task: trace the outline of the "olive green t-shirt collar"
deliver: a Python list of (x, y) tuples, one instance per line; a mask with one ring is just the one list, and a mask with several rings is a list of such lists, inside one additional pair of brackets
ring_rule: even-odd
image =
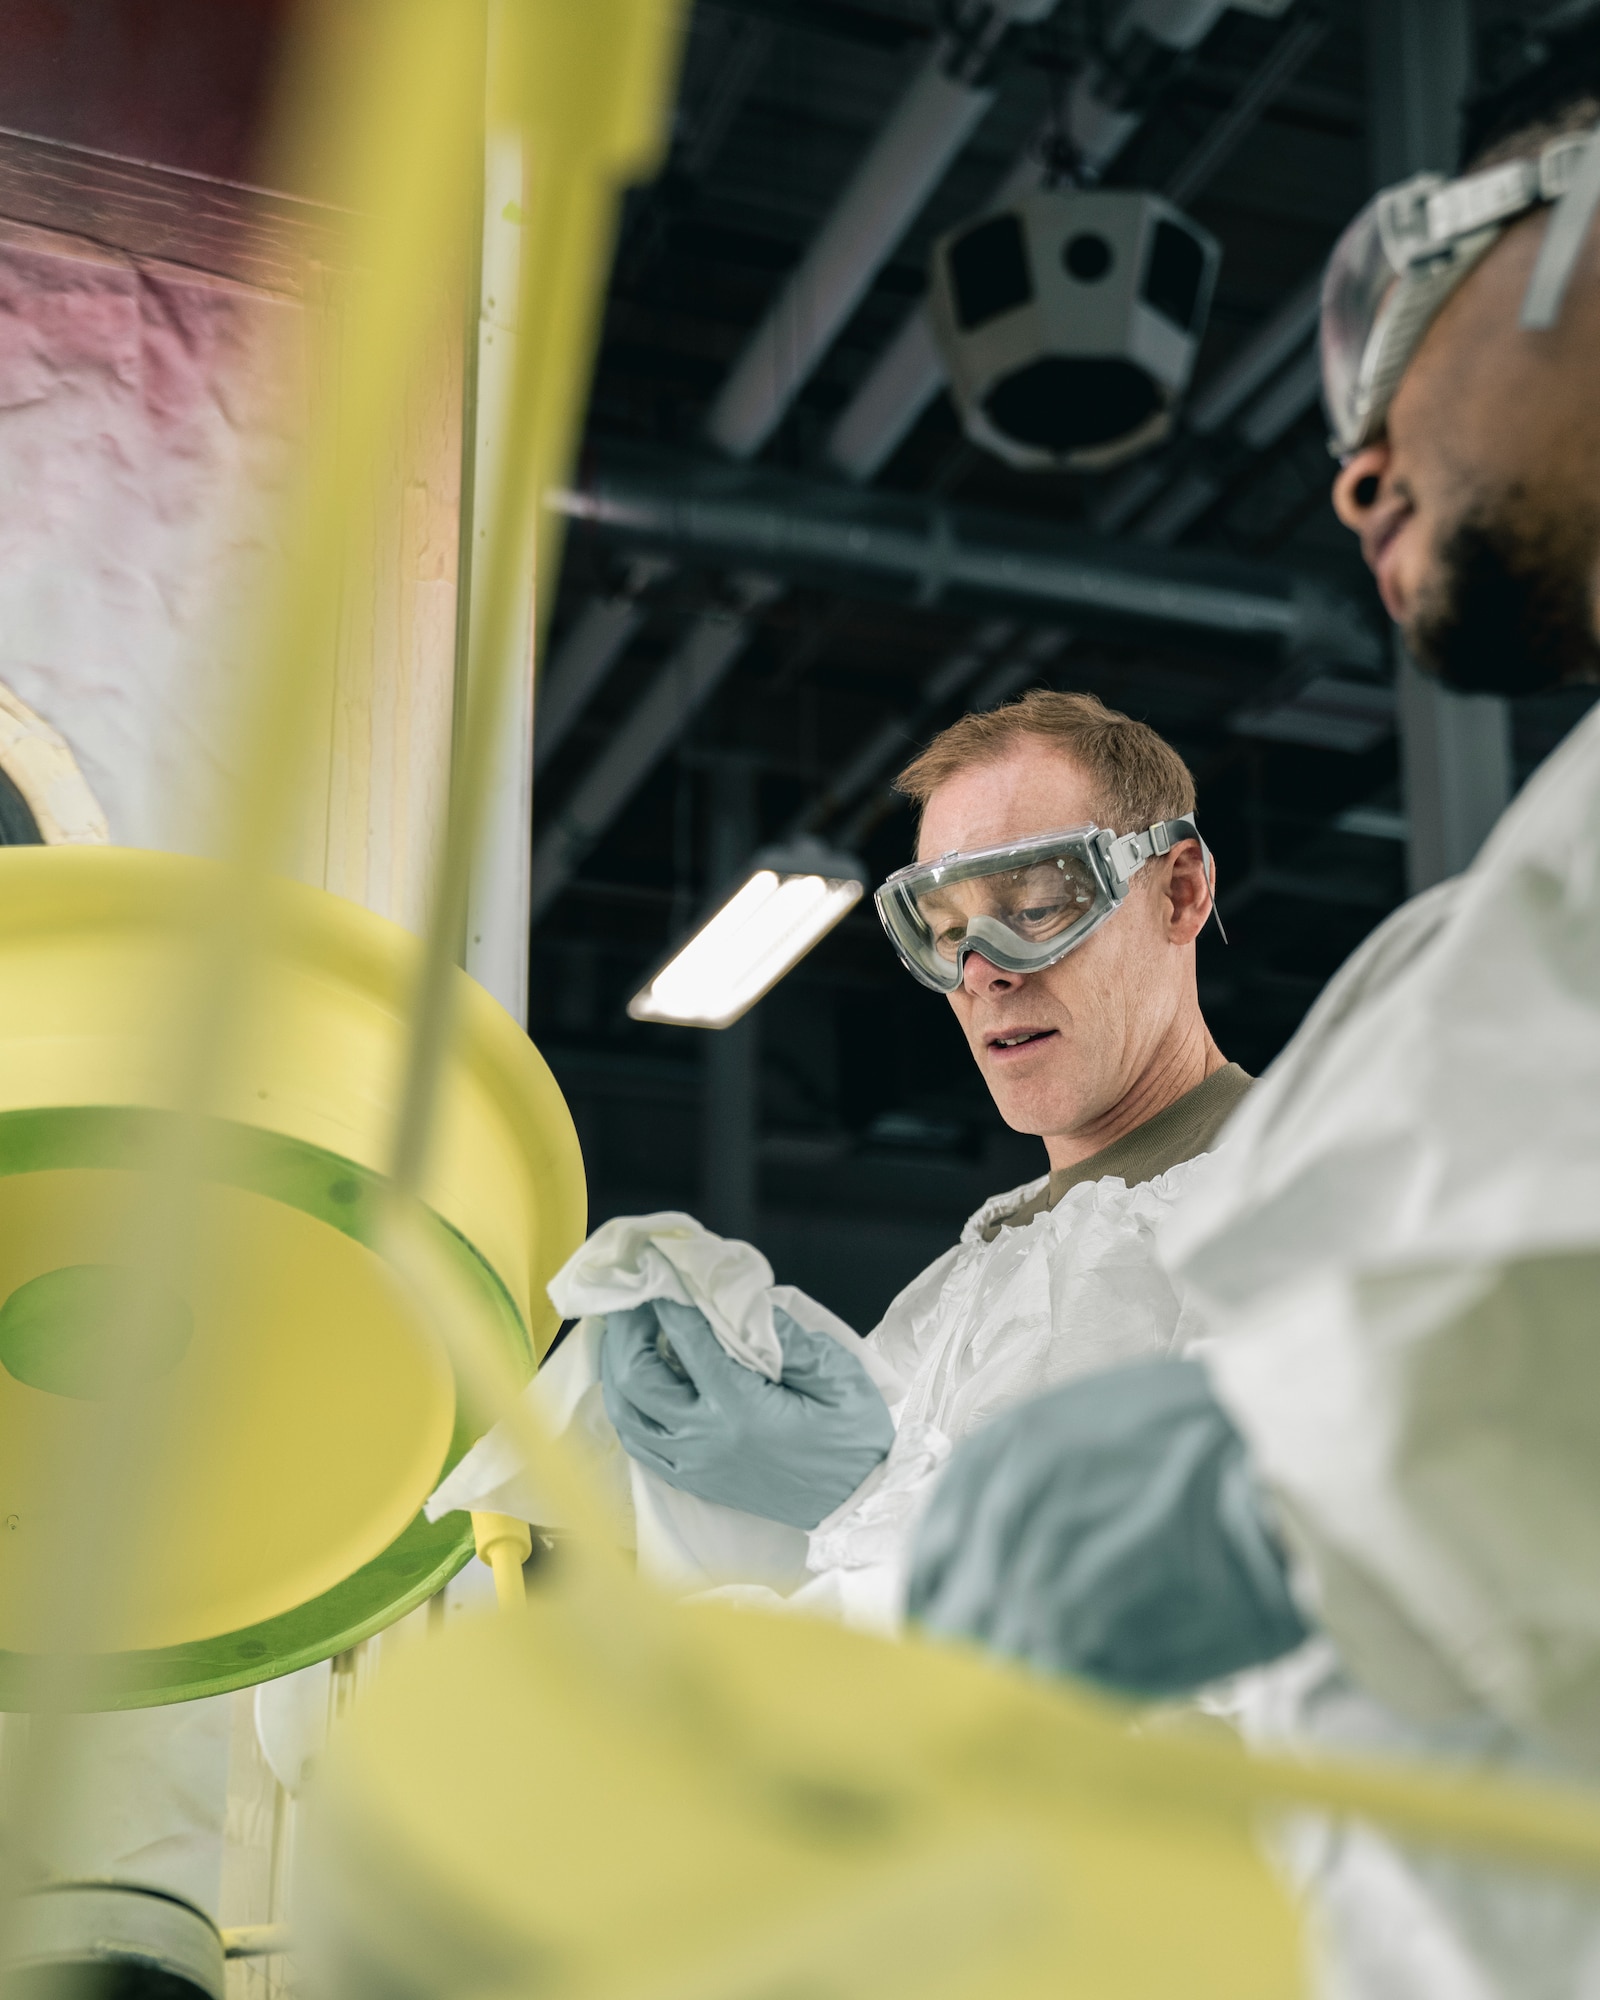
[(1150, 1180), (1210, 1150), (1224, 1124), (1251, 1087), (1253, 1080), (1237, 1063), (1227, 1063), (1165, 1109), (1088, 1158), (1050, 1173), (1047, 1204), (1053, 1207), (1069, 1189), (1085, 1181), (1116, 1177), (1132, 1186)]
[(1022, 1225), (1057, 1204), (1072, 1187), (1087, 1181), (1119, 1177), (1130, 1187), (1150, 1180), (1210, 1150), (1227, 1119), (1249, 1091), (1255, 1080), (1236, 1063), (1228, 1063), (1160, 1112), (1086, 1159), (1051, 1173), (1047, 1187), (994, 1224), (990, 1237), (1001, 1227)]

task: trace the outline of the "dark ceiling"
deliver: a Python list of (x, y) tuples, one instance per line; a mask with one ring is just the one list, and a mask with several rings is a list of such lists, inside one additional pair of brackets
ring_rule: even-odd
[[(1303, 336), (1227, 422), (1201, 437), (1186, 429), (1135, 467), (1092, 477), (1015, 472), (965, 442), (947, 395), (937, 396), (878, 475), (876, 489), (1026, 519), (1074, 546), (1172, 548), (1280, 566), (1352, 602), (1377, 642), (1367, 669), (1199, 632), (1101, 621), (800, 575), (747, 618), (735, 661), (702, 704), (662, 732), (642, 776), (535, 922), (532, 1025), (579, 1113), (598, 1214), (646, 1206), (697, 1206), (708, 1187), (699, 1123), (712, 1036), (628, 1021), (626, 999), (746, 846), (803, 823), (858, 847), (877, 881), (909, 857), (912, 821), (884, 784), (905, 756), (962, 710), (1032, 685), (1088, 689), (1162, 730), (1193, 766), (1229, 935), (1201, 940), (1202, 1002), (1225, 1053), (1258, 1072), (1280, 1049), (1331, 972), (1406, 890), (1387, 639), (1363, 567), (1328, 505), (1330, 467)], [(940, 22), (932, 0), (697, 0), (666, 173), (631, 199), (621, 235), (584, 450), (591, 484), (644, 447), (683, 485), (706, 476), (706, 412), (749, 337), (927, 54)], [(1041, 1170), (1041, 1149), (1001, 1127), (943, 1002), (904, 976), (865, 903), (757, 1009), (758, 1134), (754, 1232), (786, 1274), (864, 1317), (943, 1243), (978, 1199)], [(1231, 10), (1161, 85), (1105, 183), (1160, 189), (1200, 181), (1183, 205), (1224, 246), (1220, 280), (1190, 398), (1194, 409), (1314, 273), (1371, 187), (1362, 9), (1351, 0), (1300, 0), (1274, 19)], [(997, 98), (759, 456), (828, 507), (828, 432), (923, 289), (932, 238), (983, 207), (1005, 172), (1048, 131), (1093, 45), (1096, 9), (1064, 0), (1046, 25), (1014, 34), (996, 68)], [(638, 589), (638, 629), (540, 776), (537, 833), (555, 827), (686, 640), (733, 588), (727, 568), (681, 550), (663, 576), (628, 571), (638, 552), (579, 522), (570, 538), (551, 657), (599, 599)], [(1530, 768), (1571, 719), (1558, 704), (1518, 718), (1518, 763)], [(1494, 65), (1524, 35), (1522, 12), (1480, 10), (1480, 65)], [(877, 737), (889, 750), (866, 791), (830, 811), (841, 772)], [(976, 645), (984, 665), (941, 701), (924, 692), (940, 665)]]

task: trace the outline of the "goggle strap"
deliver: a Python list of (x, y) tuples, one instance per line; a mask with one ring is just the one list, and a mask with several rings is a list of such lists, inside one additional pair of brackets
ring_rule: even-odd
[(1182, 817), (1155, 824), (1144, 832), (1126, 835), (1112, 842), (1109, 851), (1110, 866), (1124, 886), (1148, 860), (1165, 855), (1179, 839), (1195, 839), (1200, 845), (1207, 882), (1212, 898), (1210, 915), (1226, 945), (1228, 939), (1216, 900), (1214, 858), (1191, 818)]
[(1579, 133), (1550, 141), (1537, 157), (1514, 159), (1461, 178), (1446, 181), (1427, 173), (1386, 193), (1380, 224), (1386, 249), (1397, 269), (1442, 253), (1462, 237), (1508, 221), (1538, 203), (1560, 201), (1581, 177), (1591, 135)]
[(1425, 197), (1426, 237), (1422, 243), (1410, 245), (1413, 257), (1423, 256), (1477, 230), (1509, 219), (1546, 197), (1540, 160), (1518, 159), (1461, 180), (1450, 182)]
[(1214, 860), (1209, 849), (1202, 839), (1201, 844), (1205, 862), (1207, 879), (1212, 898), (1210, 915), (1225, 945), (1229, 943), (1228, 937), (1222, 921), (1216, 897)]
[(1125, 891), (1134, 874), (1157, 852), (1167, 852), (1171, 844), (1169, 836), (1166, 848), (1157, 850), (1153, 844), (1156, 828), (1135, 832), (1113, 839), (1106, 851), (1108, 865), (1119, 896)]
[(1156, 823), (1144, 831), (1125, 835), (1112, 840), (1107, 851), (1108, 863), (1115, 878), (1125, 885), (1145, 863), (1168, 853), (1177, 840), (1199, 837), (1192, 820), (1183, 817)]
[(1600, 127), (1583, 141), (1581, 159), (1574, 147), (1574, 163), (1569, 184), (1561, 195), (1548, 222), (1541, 247), (1522, 302), (1519, 323), (1524, 330), (1550, 330), (1556, 325), (1571, 276), (1600, 200)]

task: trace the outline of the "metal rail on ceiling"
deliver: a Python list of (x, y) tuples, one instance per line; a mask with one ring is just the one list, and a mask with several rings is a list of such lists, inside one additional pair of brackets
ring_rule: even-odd
[(1363, 602), (1279, 565), (1127, 545), (1054, 529), (1036, 519), (952, 508), (919, 498), (841, 491), (827, 482), (697, 460), (621, 455), (551, 501), (561, 512), (639, 548), (862, 593), (889, 592), (925, 605), (972, 600), (1041, 620), (1070, 611), (1133, 628), (1182, 628), (1242, 642), (1257, 642), (1366, 674), (1382, 671), (1385, 647)]

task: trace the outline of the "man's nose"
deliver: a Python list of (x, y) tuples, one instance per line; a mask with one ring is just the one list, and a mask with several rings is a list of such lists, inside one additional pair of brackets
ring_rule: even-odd
[(1011, 990), (1021, 983), (1023, 975), (1007, 972), (997, 967), (979, 953), (973, 952), (966, 957), (963, 968), (963, 984), (970, 995), (978, 997)]
[(1386, 441), (1380, 440), (1357, 451), (1342, 466), (1334, 482), (1332, 496), (1335, 512), (1342, 523), (1359, 535), (1379, 497), (1390, 460), (1390, 449)]

